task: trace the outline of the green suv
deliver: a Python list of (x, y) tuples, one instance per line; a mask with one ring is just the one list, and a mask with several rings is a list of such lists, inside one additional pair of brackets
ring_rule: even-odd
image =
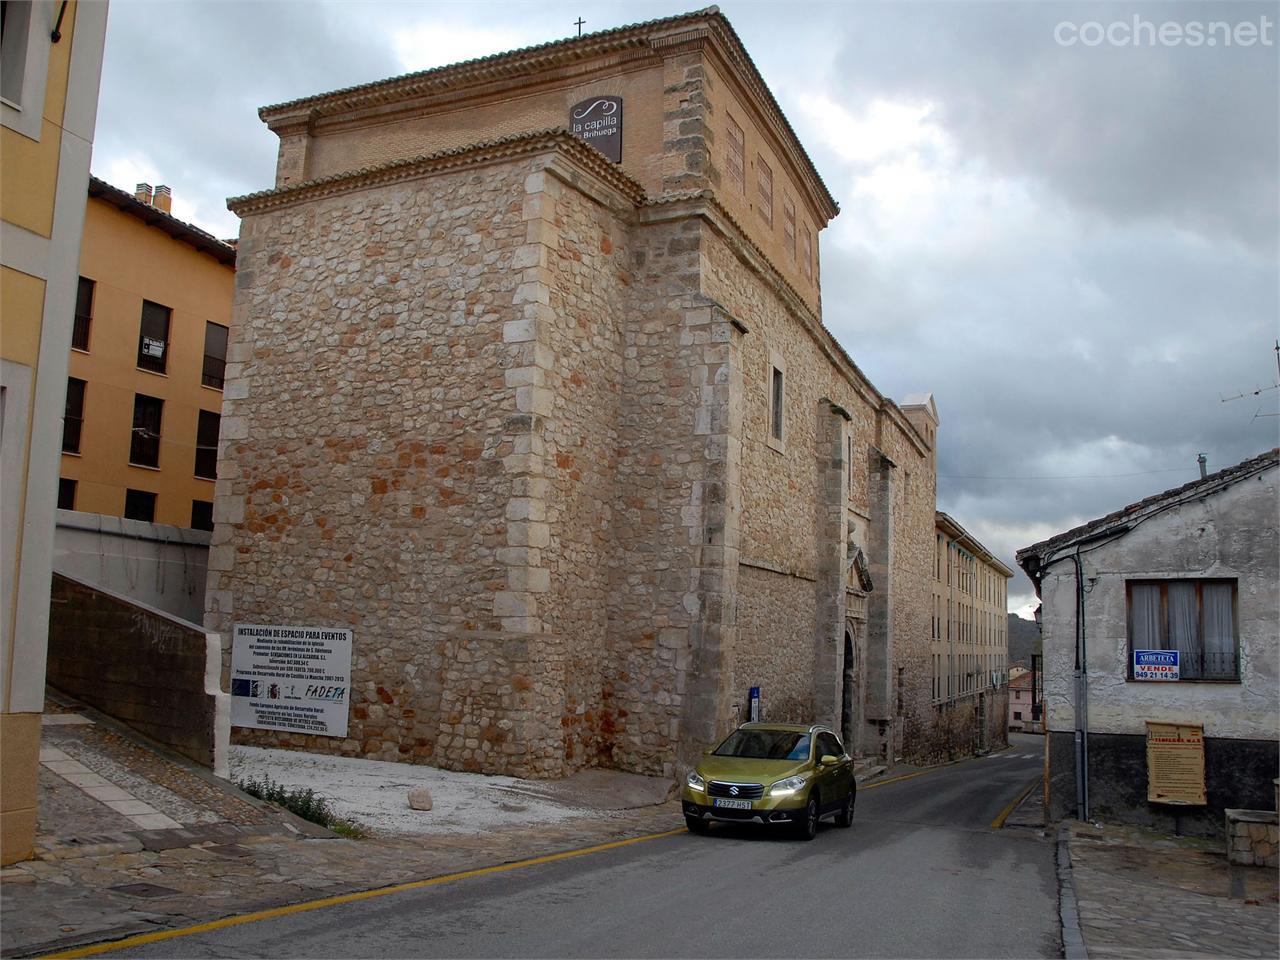
[(837, 826), (851, 827), (856, 796), (853, 763), (834, 732), (825, 726), (752, 722), (742, 725), (713, 750), (708, 752), (686, 779), (682, 794), (682, 805), (688, 829), (696, 833), (706, 832), (712, 821), (769, 825), (792, 829), (800, 838), (810, 840), (816, 835), (819, 819), (834, 814)]

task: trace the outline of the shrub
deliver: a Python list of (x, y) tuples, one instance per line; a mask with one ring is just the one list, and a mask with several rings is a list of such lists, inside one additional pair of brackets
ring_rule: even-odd
[(310, 788), (290, 787), (276, 782), (264, 775), (261, 780), (253, 778), (237, 781), (237, 786), (246, 793), (268, 802), (278, 805), (304, 819), (332, 830), (342, 836), (359, 839), (367, 835), (358, 824), (340, 818), (334, 813), (326, 799)]

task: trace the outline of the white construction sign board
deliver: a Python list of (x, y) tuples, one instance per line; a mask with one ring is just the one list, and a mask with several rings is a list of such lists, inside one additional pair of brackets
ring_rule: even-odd
[(234, 628), (231, 677), (232, 725), (340, 737), (347, 736), (349, 714), (352, 631), (344, 628), (238, 624)]

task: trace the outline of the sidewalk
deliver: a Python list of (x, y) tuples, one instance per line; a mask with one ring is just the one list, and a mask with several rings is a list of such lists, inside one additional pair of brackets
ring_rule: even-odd
[[(271, 775), (278, 782), (323, 788), (339, 811), (371, 829), (369, 839), (344, 839), (251, 796), (180, 757), (171, 755), (90, 708), (51, 699), (43, 724), (37, 858), (0, 870), (0, 955), (27, 956), (309, 900), (548, 854), (683, 827), (679, 803), (669, 799), (671, 782), (596, 769), (557, 783), (530, 782), (397, 764), (233, 748), (233, 777)], [(431, 812), (408, 809), (407, 788), (427, 785), (435, 802)]]
[(1089, 958), (1274, 958), (1280, 955), (1280, 917), (1277, 871), (1268, 868), (1232, 866), (1227, 861), (1221, 840), (1164, 837), (1131, 827), (1067, 821), (1065, 825), (1081, 931)]

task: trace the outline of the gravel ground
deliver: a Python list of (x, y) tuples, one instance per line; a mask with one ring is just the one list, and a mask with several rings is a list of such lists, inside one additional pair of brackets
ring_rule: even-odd
[[(336, 814), (371, 829), (376, 835), (465, 834), (481, 832), (497, 826), (549, 824), (585, 814), (585, 810), (522, 793), (520, 779), (464, 773), (385, 761), (329, 756), (237, 745), (230, 748), (231, 779), (236, 782), (267, 777), (289, 787), (309, 787), (327, 799)], [(407, 793), (418, 786), (429, 789), (434, 805), (431, 811), (415, 811), (408, 806)]]

